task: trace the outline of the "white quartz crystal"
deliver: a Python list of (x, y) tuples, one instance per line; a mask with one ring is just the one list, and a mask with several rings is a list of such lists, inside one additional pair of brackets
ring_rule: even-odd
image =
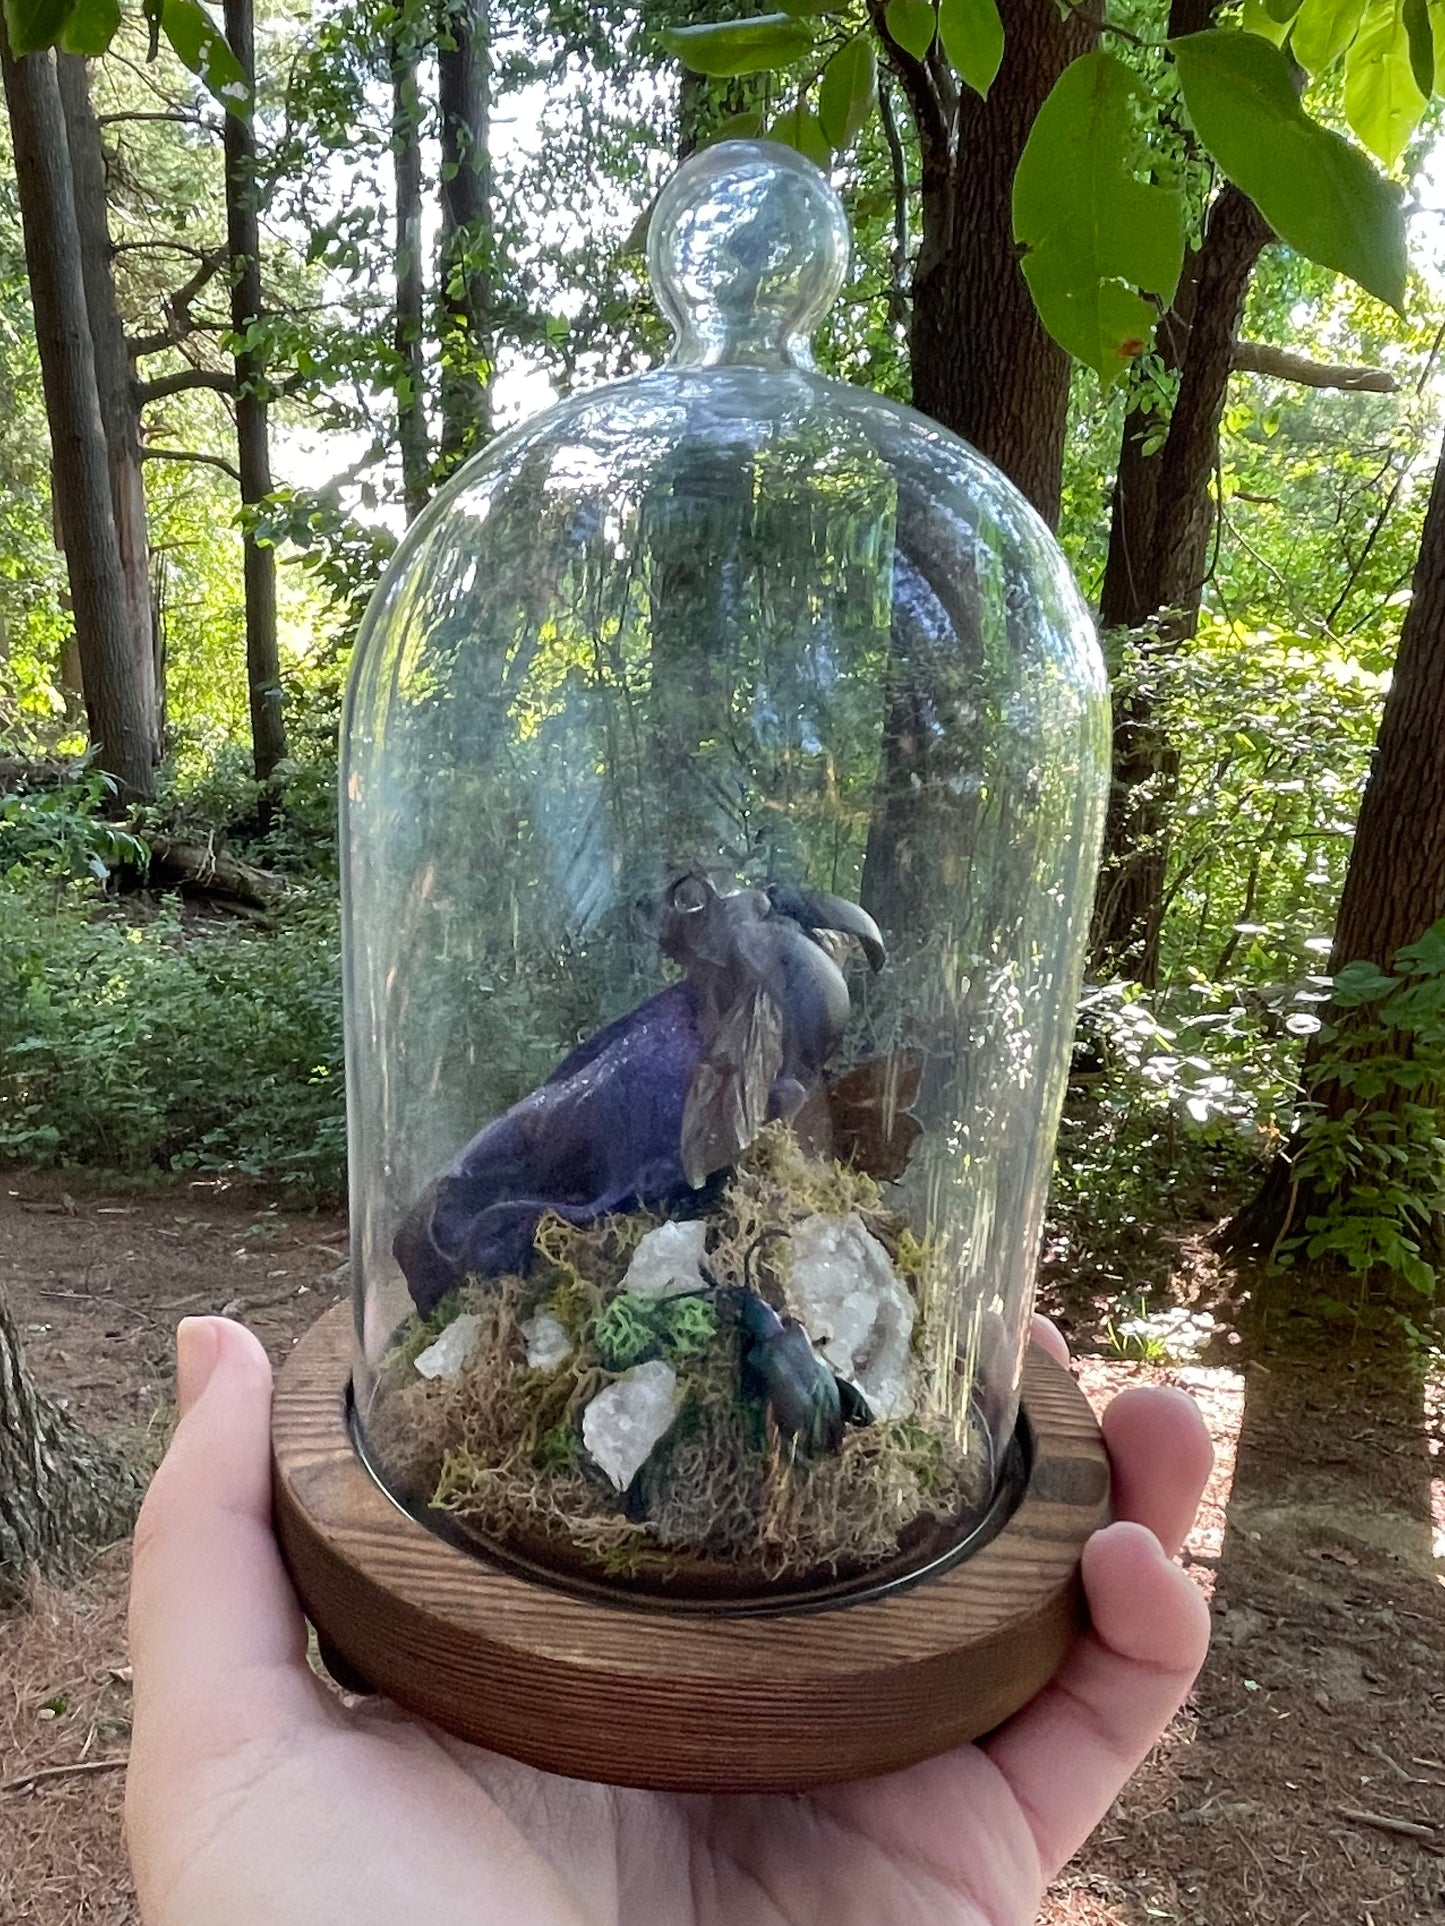
[(678, 1222), (670, 1221), (647, 1233), (640, 1241), (622, 1283), (621, 1289), (638, 1296), (660, 1298), (707, 1289), (706, 1280), (701, 1276), (700, 1266), (704, 1256), (706, 1225), (701, 1219)]
[(896, 1276), (885, 1247), (869, 1232), (856, 1212), (842, 1217), (817, 1215), (800, 1221), (789, 1233), (787, 1292), (793, 1310), (835, 1371), (859, 1387), (876, 1418), (893, 1419), (908, 1416), (914, 1407), (910, 1350), (915, 1306), (906, 1285)]
[(480, 1320), (475, 1314), (463, 1313), (454, 1319), (433, 1343), (416, 1356), (415, 1365), (417, 1372), (427, 1378), (453, 1378), (459, 1374), (476, 1341)]
[(572, 1351), (572, 1342), (559, 1320), (552, 1313), (540, 1312), (521, 1324), (521, 1332), (526, 1345), (526, 1357), (529, 1368), (551, 1370), (561, 1364)]
[(598, 1394), (584, 1409), (581, 1432), (586, 1450), (618, 1491), (625, 1490), (674, 1422), (681, 1402), (676, 1373), (662, 1360), (653, 1360), (632, 1368)]

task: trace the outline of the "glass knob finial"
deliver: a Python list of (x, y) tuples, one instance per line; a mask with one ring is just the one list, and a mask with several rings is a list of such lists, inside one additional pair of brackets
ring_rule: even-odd
[(795, 150), (767, 141), (723, 141), (698, 152), (685, 163), (661, 191), (648, 231), (648, 262), (655, 297), (677, 334), (673, 363), (685, 366), (744, 361), (812, 365), (808, 339), (842, 286), (848, 262), (849, 234), (842, 202), (824, 174)]

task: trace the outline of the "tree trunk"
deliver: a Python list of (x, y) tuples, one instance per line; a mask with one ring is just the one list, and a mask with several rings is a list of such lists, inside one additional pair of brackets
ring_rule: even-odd
[(114, 252), (109, 230), (105, 168), (100, 130), (92, 107), (85, 60), (75, 55), (57, 55), (57, 80), (64, 113), (99, 403), (109, 456), (111, 491), (139, 691), (150, 718), (151, 762), (159, 764), (162, 748), (149, 574), (150, 556), (140, 453), (140, 420), (124, 327), (116, 303), (112, 267)]
[(395, 190), (396, 278), (394, 344), (399, 364), (397, 405), (404, 502), (408, 520), (414, 519), (428, 503), (430, 488), (430, 450), (426, 416), (423, 347), (422, 173), (419, 101), (415, 52), (397, 40), (391, 55), (392, 113), (392, 145)]
[(1100, 616), (1102, 627), (1153, 628), (1141, 641), (1137, 673), (1116, 691), (1112, 788), (1091, 946), (1095, 971), (1126, 975), (1152, 989), (1158, 980), (1170, 822), (1178, 774), (1178, 754), (1157, 721), (1158, 677), (1166, 661), (1196, 632), (1215, 517), (1210, 490), (1238, 323), (1254, 264), (1271, 233), (1251, 201), (1232, 185), (1224, 187), (1211, 211), (1204, 241), (1184, 281), (1182, 299), (1160, 343), (1182, 373), (1166, 441), (1152, 457), (1142, 451), (1148, 422), (1135, 412), (1128, 418), (1120, 462)]
[[(1329, 969), (1333, 975), (1353, 961), (1369, 961), (1388, 972), (1399, 949), (1416, 941), (1445, 915), (1445, 450), (1442, 446), (1424, 526), (1421, 548), (1371, 769), (1362, 800), (1335, 927)], [(1275, 1160), (1258, 1196), (1236, 1216), (1223, 1238), (1231, 1247), (1276, 1247), (1289, 1221), (1301, 1224), (1326, 1203), (1298, 1195), (1291, 1171), (1298, 1138)], [(1357, 1099), (1336, 1082), (1314, 1085), (1326, 1115), (1337, 1119)], [(1304, 1084), (1320, 1052), (1316, 1036), (1305, 1053)], [(1349, 1021), (1348, 1012), (1331, 1012), (1327, 1022)], [(1401, 1035), (1397, 1045), (1407, 1052), (1410, 1039)]]
[[(237, 441), (243, 520), (243, 557), (247, 668), (254, 771), (258, 781), (267, 782), (287, 753), (278, 643), (274, 549), (256, 541), (249, 514), (271, 491), (265, 352), (259, 345), (243, 345), (235, 356)], [(225, 185), (233, 331), (244, 343), (251, 326), (263, 318), (256, 170), (257, 149), (250, 121), (228, 112), (224, 117)], [(254, 24), (251, 0), (224, 0), (225, 35), (248, 80), (255, 81)]]
[(495, 236), (493, 221), (490, 146), (491, 24), (486, 0), (442, 0), (437, 56), (441, 159), (441, 454), (448, 469), (479, 447), (491, 433), (491, 384), (495, 354), (492, 319)]
[(16, 1329), (4, 1298), (0, 1295), (0, 1608), (22, 1601), (32, 1572), (63, 1577), (73, 1570), (77, 1550), (114, 1541), (129, 1531), (140, 1496), (140, 1479), (123, 1460), (82, 1432), (56, 1403), (37, 1390), (25, 1369)]
[(1053, 0), (1002, 0), (1005, 46), (1003, 64), (986, 101), (956, 84), (937, 55), (919, 63), (887, 43), (919, 133), (922, 158), (921, 239), (914, 277), (910, 349), (914, 404), (974, 445), (1008, 475), (1052, 527), (1058, 522), (1070, 376), (1069, 356), (1043, 331), (1021, 270), (1012, 230), (1012, 190), (1018, 162), (1040, 106), (1067, 65), (1094, 45), (1097, 30), (1080, 9), (1061, 12)]
[(98, 392), (66, 131), (53, 56), (48, 52), (15, 60), (0, 26), (0, 60), (11, 123), (25, 246), (52, 447), (54, 500), (64, 540), (73, 615), (82, 664), (90, 736), (98, 764), (114, 779), (123, 797), (149, 797), (153, 792), (153, 708), (140, 684), (110, 486), (110, 466)]

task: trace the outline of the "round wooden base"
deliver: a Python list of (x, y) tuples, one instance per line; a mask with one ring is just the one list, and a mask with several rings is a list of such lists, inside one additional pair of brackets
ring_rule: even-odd
[(353, 1326), (345, 1305), (323, 1316), (298, 1346), (278, 1380), (273, 1428), (276, 1530), (301, 1600), (335, 1669), (461, 1737), (555, 1772), (618, 1784), (690, 1791), (786, 1791), (894, 1770), (991, 1730), (1030, 1699), (1055, 1671), (1084, 1623), (1078, 1563), (1084, 1540), (1108, 1519), (1109, 1467), (1095, 1419), (1070, 1376), (1035, 1346), (1025, 1360), (1022, 1403), (1032, 1451), (1027, 1489), (999, 1535), (951, 1569), (882, 1595), (760, 1615), (660, 1610), (584, 1597), (508, 1572), (461, 1551), (404, 1512), (380, 1489), (355, 1452), (346, 1416)]

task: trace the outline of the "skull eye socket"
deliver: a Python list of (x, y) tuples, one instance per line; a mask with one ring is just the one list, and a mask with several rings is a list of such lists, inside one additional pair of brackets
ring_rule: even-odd
[(691, 914), (700, 912), (707, 906), (711, 893), (705, 881), (696, 875), (687, 875), (677, 881), (671, 888), (668, 894), (669, 906), (676, 911)]

